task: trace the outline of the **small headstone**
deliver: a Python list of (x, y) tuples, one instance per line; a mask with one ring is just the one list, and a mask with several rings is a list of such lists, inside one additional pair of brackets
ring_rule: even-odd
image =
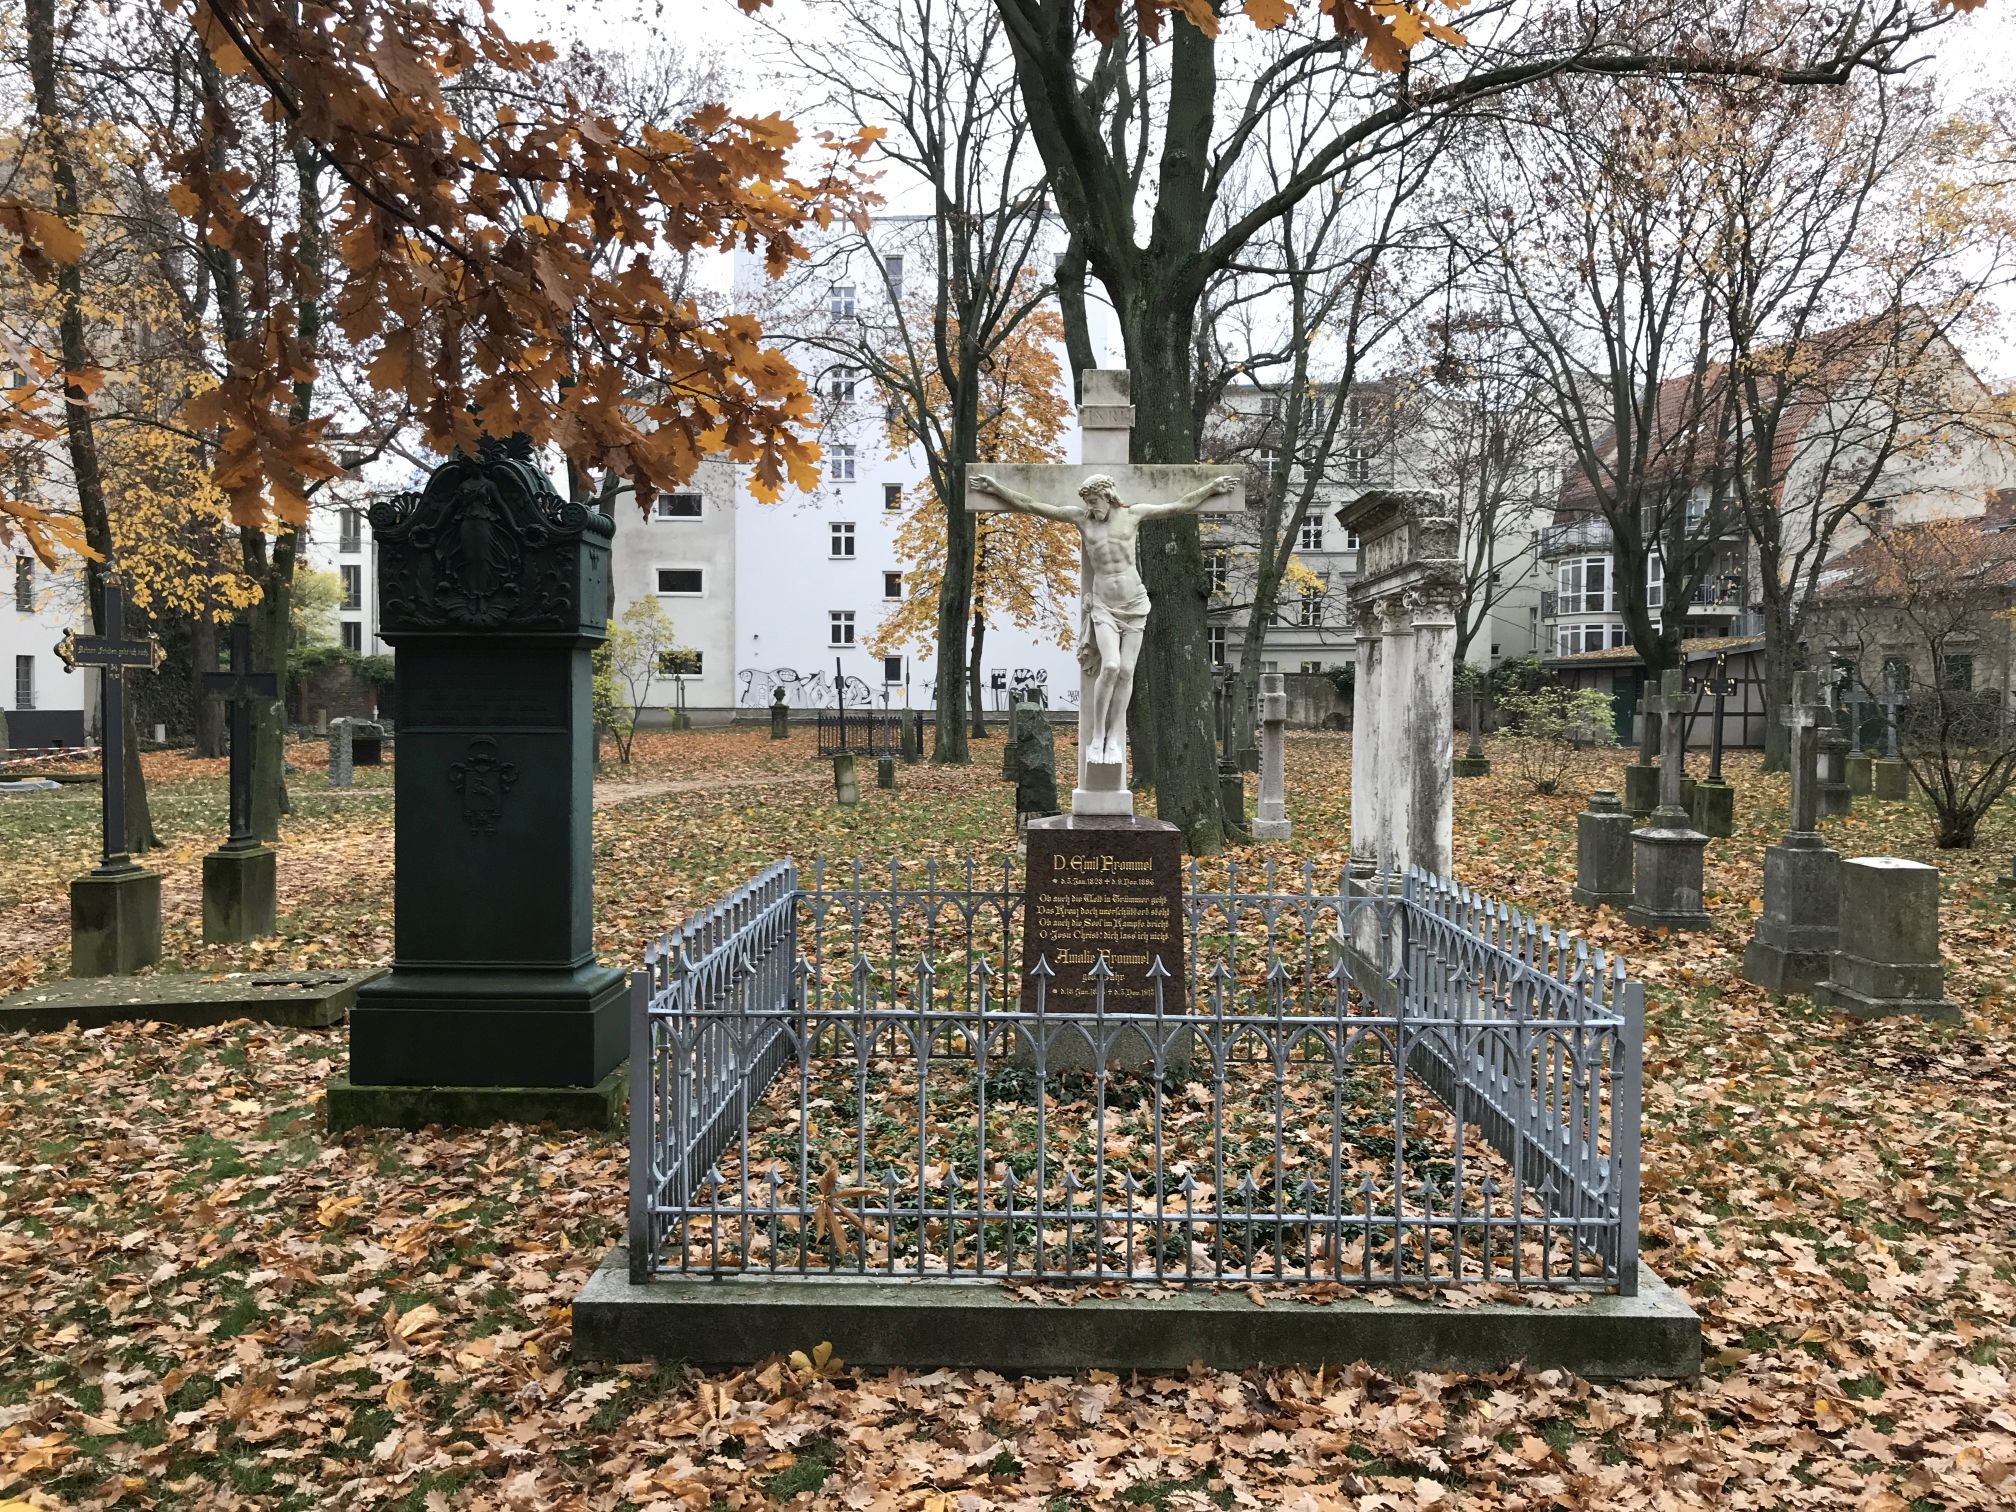
[(785, 690), (781, 687), (775, 689), (770, 707), (770, 738), (774, 740), (787, 740), (790, 732), (789, 710), (786, 701)]
[(899, 753), (905, 764), (913, 764), (921, 758), (923, 737), (921, 711), (914, 711), (899, 717)]
[(857, 805), (860, 797), (854, 753), (842, 752), (833, 757), (833, 765), (836, 799), (843, 806)]
[(333, 789), (349, 789), (353, 784), (353, 749), (351, 735), (351, 720), (345, 717), (337, 717), (328, 722), (328, 786)]
[(1577, 878), (1571, 894), (1575, 902), (1587, 907), (1605, 906), (1621, 911), (1630, 905), (1633, 898), (1633, 818), (1623, 808), (1614, 790), (1595, 790), (1586, 809), (1577, 816)]
[(1659, 802), (1659, 768), (1655, 765), (1641, 762), (1625, 767), (1622, 802), (1626, 811), (1639, 820), (1648, 819)]
[(0, 794), (21, 793), (45, 791), (60, 791), (62, 784), (46, 777), (0, 780)]
[(1653, 701), (1661, 717), (1660, 802), (1647, 827), (1634, 832), (1634, 892), (1626, 920), (1639, 928), (1706, 929), (1711, 921), (1703, 906), (1703, 855), (1707, 837), (1694, 829), (1683, 800), (1685, 715), (1691, 701), (1679, 669), (1670, 669), (1662, 675), (1661, 692)]
[(1877, 759), (1872, 765), (1872, 793), (1877, 800), (1891, 802), (1908, 800), (1910, 793), (1909, 768), (1900, 759)]
[(1291, 837), (1291, 824), (1285, 813), (1285, 727), (1287, 700), (1284, 674), (1266, 673), (1262, 675), (1259, 702), (1261, 751), (1258, 809), (1252, 825), (1254, 839), (1285, 840)]
[(1260, 747), (1250, 744), (1241, 746), (1238, 759), (1238, 768), (1242, 773), (1258, 773), (1261, 764), (1262, 756)]
[(156, 722), (152, 728), (152, 739), (157, 746), (166, 744), (167, 732), (165, 724)]
[(1452, 775), (1457, 778), (1475, 778), (1489, 775), (1491, 768), (1489, 759), (1483, 754), (1482, 735), (1481, 695), (1473, 688), (1465, 694), (1467, 731), (1468, 738), (1466, 752), (1452, 761)]
[(1704, 780), (1693, 784), (1691, 806), (1695, 828), (1712, 838), (1726, 838), (1734, 832), (1735, 790), (1725, 782)]
[(381, 766), (383, 759), (384, 727), (376, 721), (356, 720), (351, 722), (351, 744), (355, 765)]
[(877, 762), (877, 785), (879, 789), (892, 790), (896, 787), (895, 774), (895, 758), (886, 755), (879, 758)]
[(1059, 812), (1054, 731), (1041, 705), (1025, 702), (1015, 707), (1006, 742), (1015, 767), (1017, 815), (1051, 816)]
[(1235, 762), (1220, 760), (1218, 767), (1219, 793), (1222, 823), (1231, 837), (1244, 837), (1249, 833), (1246, 806), (1244, 774)]
[(1944, 995), (1939, 949), (1939, 874), (1935, 867), (1895, 857), (1858, 857), (1842, 862), (1839, 922), (1840, 947), (1832, 956), (1830, 974), (1812, 991), (1815, 1003), (1855, 1018), (1907, 1014), (1946, 1019), (1958, 1018), (1958, 1007)]
[(1870, 754), (1852, 752), (1845, 757), (1845, 772), (1847, 784), (1852, 795), (1870, 795), (1873, 790), (1873, 775), (1874, 759)]

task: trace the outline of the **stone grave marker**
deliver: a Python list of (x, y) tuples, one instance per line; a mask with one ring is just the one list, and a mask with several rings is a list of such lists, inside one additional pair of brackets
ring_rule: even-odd
[(833, 769), (836, 801), (843, 806), (855, 806), (861, 801), (855, 754), (843, 751), (833, 756)]
[(1709, 928), (1710, 920), (1703, 906), (1703, 854), (1707, 837), (1694, 829), (1683, 799), (1685, 719), (1690, 697), (1678, 668), (1663, 673), (1660, 694), (1650, 701), (1661, 719), (1660, 803), (1646, 828), (1634, 832), (1634, 893), (1625, 917), (1635, 927), (1689, 930)]
[(1847, 734), (1841, 729), (1837, 690), (1830, 685), (1826, 690), (1828, 701), (1828, 717), (1822, 721), (1818, 737), (1818, 780), (1816, 786), (1818, 815), (1823, 818), (1844, 816), (1851, 811), (1853, 792), (1847, 780), (1845, 763), (1849, 745)]
[(592, 932), (590, 653), (606, 636), (612, 520), (557, 495), (521, 437), (447, 460), (420, 491), (373, 505), (382, 637), (397, 647), (395, 811), (395, 959), (390, 975), (361, 989), (351, 1020), (349, 1074), (329, 1086), (331, 1127), (546, 1121), (577, 1128), (612, 1128), (624, 1093), (619, 1067), (628, 1050), (626, 977), (595, 960)]
[(83, 635), (67, 630), (55, 650), (67, 670), (88, 669), (100, 672), (101, 782), (101, 865), (70, 884), (72, 971), (74, 977), (125, 976), (159, 961), (161, 953), (160, 874), (135, 864), (125, 846), (124, 678), (129, 669), (155, 670), (164, 654), (154, 637), (129, 637), (125, 632), (123, 584), (117, 571), (104, 574), (101, 591), (102, 635)]
[(1753, 936), (1745, 950), (1742, 972), (1745, 979), (1777, 993), (1804, 993), (1826, 976), (1837, 941), (1840, 904), (1840, 856), (1818, 833), (1817, 759), (1819, 727), (1828, 714), (1815, 671), (1795, 672), (1791, 704), (1782, 717), (1791, 732), (1790, 755), (1791, 814), (1786, 835), (1765, 852), (1762, 904)]
[(1027, 819), (1055, 816), (1059, 810), (1054, 731), (1041, 704), (1028, 700), (1014, 706), (1005, 739), (1014, 765), (1016, 788), (1015, 808), (1019, 826), (1026, 826)]
[(377, 721), (357, 719), (351, 722), (351, 738), (354, 762), (358, 765), (375, 766), (383, 764), (383, 751), (385, 732), (383, 724)]
[(1738, 684), (1728, 675), (1726, 655), (1717, 657), (1710, 674), (1709, 690), (1712, 694), (1712, 726), (1710, 734), (1710, 764), (1707, 776), (1694, 785), (1690, 805), (1695, 828), (1712, 838), (1728, 837), (1734, 832), (1735, 790), (1723, 779), (1722, 766), (1724, 751), (1726, 697), (1738, 690)]
[(770, 727), (770, 739), (775, 740), (784, 740), (790, 737), (790, 716), (784, 688), (774, 688), (772, 701), (769, 709)]
[(1615, 790), (1599, 789), (1592, 793), (1588, 807), (1577, 816), (1577, 874), (1571, 896), (1576, 903), (1589, 907), (1606, 906), (1621, 912), (1633, 902), (1633, 817), (1623, 809)]
[(1929, 865), (1894, 857), (1859, 857), (1842, 862), (1838, 943), (1828, 976), (1813, 989), (1814, 1003), (1855, 1018), (1911, 1014), (1929, 1018), (1958, 1019), (1960, 1010), (1944, 993), (1939, 948), (1939, 872)]
[(224, 846), (205, 855), (202, 866), (203, 938), (206, 943), (241, 943), (275, 932), (277, 920), (277, 857), (252, 831), (253, 706), (272, 703), (280, 695), (276, 675), (252, 671), (252, 629), (242, 617), (230, 629), (230, 670), (204, 674), (205, 692), (226, 702), (229, 746), (229, 828)]
[(1287, 714), (1287, 699), (1284, 674), (1262, 673), (1259, 700), (1260, 746), (1261, 753), (1258, 810), (1252, 825), (1253, 838), (1260, 840), (1285, 840), (1291, 838), (1291, 823), (1285, 813), (1285, 725)]
[(1482, 740), (1482, 694), (1472, 687), (1466, 691), (1464, 699), (1467, 736), (1467, 747), (1464, 756), (1455, 758), (1452, 764), (1453, 776), (1460, 779), (1476, 778), (1488, 775), (1491, 769), (1490, 760), (1485, 756)]
[(895, 772), (896, 763), (894, 757), (884, 755), (877, 759), (877, 785), (879, 789), (892, 790), (896, 787)]
[(1887, 680), (1884, 692), (1876, 699), (1884, 714), (1884, 755), (1872, 763), (1872, 793), (1880, 801), (1905, 801), (1911, 792), (1908, 766), (1899, 758), (1898, 728), (1902, 712), (1907, 702), (1905, 690)]
[(340, 716), (329, 720), (327, 735), (328, 761), (328, 786), (333, 789), (350, 789), (353, 785), (354, 757), (351, 736), (351, 720)]

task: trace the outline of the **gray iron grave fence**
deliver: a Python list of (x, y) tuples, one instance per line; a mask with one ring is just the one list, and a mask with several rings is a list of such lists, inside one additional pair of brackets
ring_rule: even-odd
[(1048, 1012), (1049, 963), (1021, 971), (1021, 879), (1009, 866), (800, 872), (784, 861), (699, 913), (654, 946), (632, 981), (630, 1262), (633, 1281), (659, 1274), (999, 1278), (1069, 1282), (1331, 1283), (1352, 1286), (1499, 1284), (1633, 1293), (1636, 1282), (1643, 992), (1617, 961), (1455, 884), (1418, 872), (1321, 889), (1313, 871), (1228, 872), (1215, 889), (1189, 871), (1181, 971), (1154, 962), (1152, 1010), (1108, 1011), (1104, 957), (1094, 962), (1092, 1011)]

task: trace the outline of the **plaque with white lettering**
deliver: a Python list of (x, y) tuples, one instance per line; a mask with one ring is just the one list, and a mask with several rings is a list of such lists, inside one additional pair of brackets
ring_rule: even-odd
[(1031, 973), (1040, 957), (1053, 973), (1045, 995), (1046, 1013), (1091, 1014), (1098, 1003), (1093, 967), (1103, 953), (1112, 977), (1105, 983), (1104, 1006), (1107, 1013), (1153, 1013), (1157, 1001), (1150, 965), (1158, 957), (1169, 975), (1163, 982), (1163, 1011), (1171, 1017), (1185, 1013), (1182, 839), (1175, 825), (1139, 816), (1065, 816), (1033, 821), (1028, 825), (1024, 928), (1024, 1009), (1037, 1006)]

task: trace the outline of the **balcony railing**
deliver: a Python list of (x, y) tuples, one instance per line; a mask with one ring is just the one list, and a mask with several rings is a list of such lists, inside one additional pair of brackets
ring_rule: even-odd
[(1612, 534), (1608, 522), (1600, 517), (1593, 516), (1542, 528), (1539, 535), (1539, 557), (1546, 559), (1586, 552), (1609, 552), (1612, 548)]

